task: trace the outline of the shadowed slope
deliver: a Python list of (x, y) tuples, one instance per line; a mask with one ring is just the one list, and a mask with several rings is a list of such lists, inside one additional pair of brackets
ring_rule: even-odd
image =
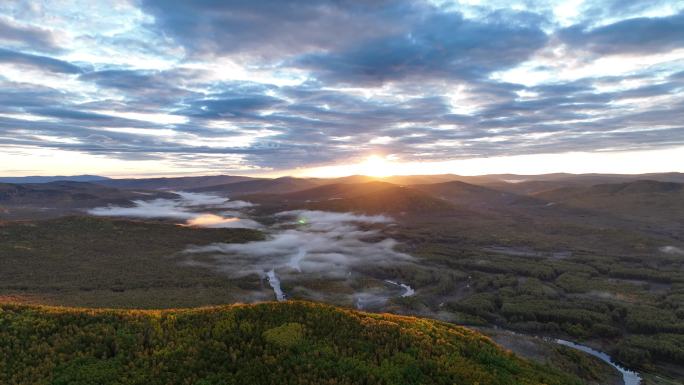
[(684, 212), (684, 184), (671, 182), (662, 182), (647, 180), (636, 181), (624, 183), (595, 185), (590, 187), (572, 187), (557, 189), (536, 194), (535, 197), (553, 202), (561, 203), (568, 206), (594, 210), (625, 218), (646, 222), (663, 223), (667, 222), (683, 224)]
[(52, 208), (59, 207), (93, 207), (110, 203), (125, 203), (134, 199), (149, 199), (157, 197), (169, 198), (175, 195), (161, 192), (136, 192), (107, 187), (92, 183), (68, 181), (55, 182), (30, 184), (0, 184), (0, 205), (14, 206), (19, 205), (29, 205)]

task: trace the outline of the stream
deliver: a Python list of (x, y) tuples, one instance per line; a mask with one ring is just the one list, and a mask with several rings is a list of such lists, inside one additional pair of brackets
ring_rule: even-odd
[[(622, 376), (625, 385), (641, 385), (641, 377), (637, 372), (626, 369), (615, 363), (609, 355), (605, 353), (586, 346), (569, 341), (560, 339), (550, 340), (561, 345), (587, 353), (605, 362), (620, 372)], [(267, 279), (275, 294), (277, 301), (284, 301), (286, 296), (281, 287), (281, 283), (279, 278), (275, 272), (275, 269), (271, 269), (267, 274)], [(415, 290), (409, 285), (390, 280), (385, 280), (385, 282), (402, 288), (404, 290), (400, 297), (409, 297), (415, 295)], [(363, 309), (363, 301), (360, 297), (357, 301), (357, 308)]]
[(277, 301), (285, 301), (286, 297), (285, 293), (282, 291), (279, 277), (276, 274), (274, 269), (267, 272), (267, 279), (275, 294)]
[(615, 363), (609, 355), (605, 353), (577, 343), (560, 339), (552, 340), (561, 345), (576, 349), (591, 355), (605, 362), (619, 371), (622, 374), (624, 385), (637, 385), (641, 384), (641, 376), (636, 372), (626, 369)]
[(404, 291), (401, 295), (401, 297), (409, 297), (414, 295), (415, 294), (415, 290), (410, 286), (406, 284), (400, 283), (390, 280), (386, 280), (384, 281), (393, 285), (403, 287)]

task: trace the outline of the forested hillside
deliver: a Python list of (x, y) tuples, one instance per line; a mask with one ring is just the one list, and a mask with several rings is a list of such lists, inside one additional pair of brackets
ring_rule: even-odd
[(499, 384), (577, 384), (581, 383), (553, 369), (528, 362), (502, 350), (484, 336), (464, 328), (431, 320), (356, 312), (325, 305), (302, 302), (228, 306), (187, 310), (149, 311), (99, 310), (29, 306), (6, 304), (0, 306), (0, 384), (106, 385), (143, 384), (147, 385), (200, 384)]

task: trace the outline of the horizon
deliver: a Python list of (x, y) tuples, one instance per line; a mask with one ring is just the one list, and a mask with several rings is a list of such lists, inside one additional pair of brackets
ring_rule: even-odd
[(684, 0), (0, 0), (0, 384), (362, 384), (561, 385), (594, 384), (659, 385), (684, 383)]
[(575, 173), (635, 174), (684, 171), (684, 49), (684, 3), (672, 1), (626, 3), (618, 1), (528, 1), (512, 5), (499, 1), (438, 0), (361, 3), (349, 2), (172, 3), (156, 0), (120, 0), (113, 4), (105, 1), (44, 4), (12, 1), (0, 4), (0, 176), (93, 174), (117, 178), (205, 175), (336, 177), (367, 173), (371, 176), (453, 174), (461, 175)]

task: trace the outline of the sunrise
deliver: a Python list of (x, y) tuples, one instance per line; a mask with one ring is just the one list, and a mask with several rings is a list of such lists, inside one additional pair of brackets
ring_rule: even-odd
[(0, 2), (0, 384), (125, 385), (377, 384), (512, 385), (684, 385), (684, 1), (675, 0), (5, 0)]

